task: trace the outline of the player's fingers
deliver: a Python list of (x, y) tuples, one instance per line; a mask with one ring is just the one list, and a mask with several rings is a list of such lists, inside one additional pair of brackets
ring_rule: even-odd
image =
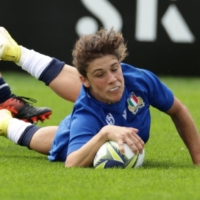
[(133, 134), (136, 134), (138, 131), (138, 129), (134, 128), (129, 128)]
[(135, 138), (138, 142), (138, 143), (144, 147), (144, 142), (136, 133), (134, 137), (135, 137)]
[(133, 140), (129, 138), (127, 138), (125, 142), (131, 149), (135, 154), (138, 154), (139, 150), (135, 142), (133, 142)]
[(144, 143), (142, 139), (136, 134), (133, 135), (129, 136), (131, 137), (126, 138), (126, 142), (130, 148), (131, 148), (134, 153), (137, 153), (139, 151), (141, 154), (144, 148)]
[[(138, 129), (136, 129), (132, 131), (132, 139), (136, 142), (140, 144), (144, 147), (144, 142), (137, 133), (138, 131)], [(134, 131), (137, 130), (137, 132)]]
[(124, 143), (123, 140), (118, 140), (119, 149), (121, 154), (124, 155), (125, 153), (124, 147)]

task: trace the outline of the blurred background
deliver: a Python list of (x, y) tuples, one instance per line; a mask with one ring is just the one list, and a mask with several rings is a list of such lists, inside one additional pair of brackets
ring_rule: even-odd
[[(71, 53), (75, 42), (80, 35), (84, 34), (93, 33), (102, 27), (109, 28), (113, 27), (118, 31), (122, 32), (124, 36), (128, 46), (129, 55), (124, 62), (131, 64), (136, 67), (145, 68), (152, 71), (158, 75), (181, 76), (200, 76), (200, 69), (199, 65), (200, 61), (199, 51), (200, 45), (200, 25), (199, 21), (200, 17), (200, 1), (196, 0), (191, 1), (185, 0), (88, 0), (7, 0), (1, 1), (0, 22), (0, 26), (4, 26), (11, 34), (14, 39), (21, 45), (39, 52), (59, 59), (66, 62), (67, 64), (71, 64), (72, 58)], [(13, 63), (7, 62), (0, 62), (0, 71), (10, 71), (10, 70), (23, 71)]]

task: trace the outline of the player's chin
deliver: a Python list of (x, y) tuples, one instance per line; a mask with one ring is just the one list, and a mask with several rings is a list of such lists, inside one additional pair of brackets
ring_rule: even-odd
[(121, 100), (123, 93), (122, 91), (118, 90), (119, 91), (109, 92), (107, 94), (107, 102), (105, 103), (111, 104), (119, 102)]
[(122, 95), (117, 95), (119, 96), (114, 95), (116, 96), (110, 98), (109, 100), (110, 104), (116, 103), (119, 102), (122, 97)]

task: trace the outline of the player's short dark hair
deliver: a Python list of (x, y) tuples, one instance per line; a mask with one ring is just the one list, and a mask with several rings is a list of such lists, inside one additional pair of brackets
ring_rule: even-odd
[(85, 35), (80, 37), (75, 44), (72, 54), (73, 56), (73, 64), (77, 69), (82, 76), (87, 77), (87, 68), (90, 62), (97, 58), (104, 57), (102, 56), (108, 55), (112, 55), (116, 56), (120, 63), (127, 55), (127, 48), (123, 37), (121, 33), (115, 32), (113, 28), (109, 31), (106, 31), (108, 30), (102, 28), (94, 34)]

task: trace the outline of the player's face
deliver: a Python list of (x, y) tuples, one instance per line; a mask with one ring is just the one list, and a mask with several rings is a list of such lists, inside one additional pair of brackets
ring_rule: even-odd
[(117, 58), (113, 55), (107, 55), (103, 57), (101, 57), (96, 59), (91, 62), (90, 63), (87, 70), (87, 78), (81, 77), (82, 81), (85, 87), (89, 88), (90, 91), (93, 96), (94, 97), (101, 102), (109, 104), (119, 102), (123, 94), (124, 88), (124, 78), (122, 72), (121, 66)]

